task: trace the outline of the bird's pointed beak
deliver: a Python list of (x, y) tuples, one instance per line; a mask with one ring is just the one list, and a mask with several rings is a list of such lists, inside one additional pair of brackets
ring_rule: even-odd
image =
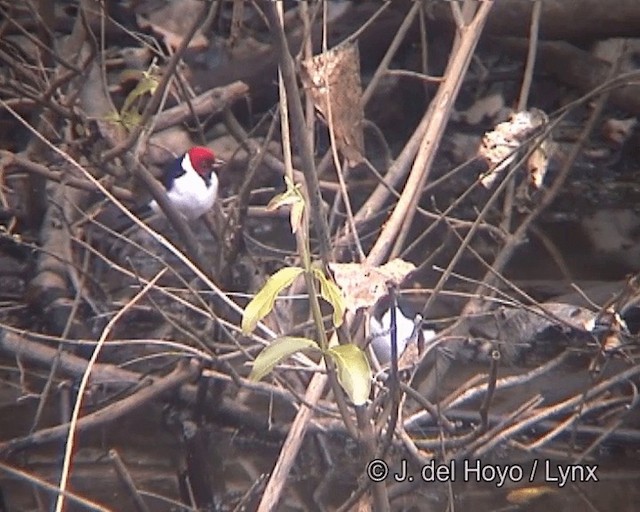
[(226, 165), (227, 161), (219, 158), (215, 158), (213, 165), (213, 167), (215, 170), (219, 169), (225, 165)]

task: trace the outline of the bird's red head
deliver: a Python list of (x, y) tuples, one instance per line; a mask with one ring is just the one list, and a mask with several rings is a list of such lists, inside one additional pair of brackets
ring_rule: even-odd
[(188, 152), (189, 158), (195, 171), (202, 176), (206, 176), (224, 164), (224, 161), (216, 158), (214, 152), (207, 147), (199, 146), (194, 146)]

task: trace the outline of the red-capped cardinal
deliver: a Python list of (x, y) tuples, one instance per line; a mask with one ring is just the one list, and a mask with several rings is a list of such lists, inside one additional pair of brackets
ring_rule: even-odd
[[(182, 156), (173, 161), (165, 169), (161, 180), (166, 190), (169, 199), (176, 209), (188, 220), (195, 220), (211, 209), (217, 199), (218, 185), (218, 179), (216, 172), (225, 162), (216, 158), (213, 151), (206, 147), (196, 146), (190, 149)], [(154, 212), (159, 212), (160, 208), (156, 201), (152, 200), (149, 205)]]

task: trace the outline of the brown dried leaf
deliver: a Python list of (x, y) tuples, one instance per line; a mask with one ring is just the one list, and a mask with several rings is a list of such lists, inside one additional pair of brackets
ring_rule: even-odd
[(499, 175), (514, 159), (516, 151), (524, 141), (528, 138), (539, 128), (549, 120), (543, 111), (536, 109), (532, 109), (528, 111), (517, 112), (511, 115), (508, 121), (498, 124), (495, 129), (485, 134), (478, 152), (479, 156), (485, 159), (492, 168), (490, 172), (481, 178), (481, 182), (484, 187), (490, 188)]
[(377, 267), (356, 263), (333, 263), (328, 266), (333, 273), (337, 284), (344, 292), (346, 309), (353, 312), (361, 308), (367, 308), (373, 305), (383, 296), (387, 294), (387, 283), (398, 285), (416, 268), (414, 264), (400, 259), (394, 259), (384, 265)]
[(363, 161), (364, 141), (362, 123), (364, 118), (364, 114), (361, 100), (362, 90), (360, 79), (360, 72), (359, 51), (356, 43), (344, 43), (326, 52), (315, 56), (302, 62), (302, 69), (301, 78), (306, 89), (312, 98), (316, 108), (327, 123), (329, 119), (329, 107), (331, 111), (331, 118), (338, 148), (347, 159), (351, 167)]
[(527, 167), (529, 174), (530, 183), (534, 188), (538, 189), (542, 186), (544, 178), (547, 172), (549, 163), (549, 150), (551, 147), (551, 143), (545, 139), (541, 143), (530, 156), (527, 161)]

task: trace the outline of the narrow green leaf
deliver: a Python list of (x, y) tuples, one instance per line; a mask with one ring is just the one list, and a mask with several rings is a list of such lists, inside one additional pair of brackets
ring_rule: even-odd
[(331, 304), (333, 308), (333, 325), (338, 328), (342, 323), (345, 314), (346, 304), (344, 296), (340, 288), (336, 284), (336, 283), (329, 279), (321, 269), (315, 268), (313, 270), (315, 278), (317, 279), (320, 284), (320, 292), (323, 299)]
[(302, 225), (303, 220), (303, 216), (305, 205), (304, 201), (299, 201), (292, 205), (290, 213), (290, 223), (292, 228), (292, 232), (294, 235)]
[(242, 333), (248, 334), (254, 330), (258, 322), (262, 320), (272, 309), (276, 298), (279, 293), (293, 282), (304, 270), (298, 267), (286, 267), (281, 269), (269, 278), (263, 287), (249, 303), (245, 308), (242, 320)]
[(266, 207), (266, 211), (273, 211), (283, 206), (296, 204), (299, 200), (298, 196), (296, 195), (294, 191), (288, 190), (284, 192), (273, 197), (269, 202)]
[(262, 350), (255, 360), (250, 374), (249, 379), (256, 381), (260, 380), (266, 375), (271, 372), (276, 365), (290, 356), (302, 350), (311, 349), (320, 350), (318, 344), (313, 340), (301, 337), (283, 337), (276, 340)]
[(369, 397), (371, 382), (371, 372), (369, 363), (364, 352), (360, 348), (353, 344), (347, 344), (331, 348), (327, 352), (336, 365), (338, 379), (341, 385), (349, 397), (356, 406), (363, 405)]
[(292, 232), (295, 234), (302, 224), (305, 203), (304, 198), (300, 190), (300, 184), (296, 184), (285, 174), (284, 179), (287, 187), (286, 191), (273, 197), (266, 207), (267, 211), (273, 211), (283, 206), (290, 206), (290, 223), (292, 228)]
[(122, 112), (128, 112), (132, 107), (135, 101), (148, 93), (152, 95), (155, 91), (159, 82), (157, 78), (145, 72), (143, 76), (136, 86), (126, 97), (122, 108)]
[(267, 210), (273, 210), (278, 208), (283, 205), (291, 205), (304, 200), (300, 190), (300, 185), (296, 184), (285, 175), (284, 180), (286, 184), (286, 191), (280, 194), (278, 194), (271, 200), (267, 206)]

